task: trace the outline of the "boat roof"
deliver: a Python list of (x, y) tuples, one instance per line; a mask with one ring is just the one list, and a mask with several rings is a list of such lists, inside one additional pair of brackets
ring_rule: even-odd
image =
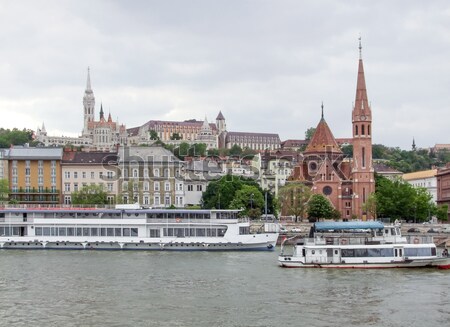
[(325, 230), (341, 230), (362, 229), (383, 229), (385, 225), (381, 222), (377, 221), (368, 221), (370, 222), (362, 221), (353, 221), (349, 222), (316, 222), (314, 225), (316, 231)]

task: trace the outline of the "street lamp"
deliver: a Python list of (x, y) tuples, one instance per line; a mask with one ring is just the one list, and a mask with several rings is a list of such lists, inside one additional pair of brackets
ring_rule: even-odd
[(253, 209), (253, 201), (254, 195), (253, 193), (250, 195), (251, 209)]

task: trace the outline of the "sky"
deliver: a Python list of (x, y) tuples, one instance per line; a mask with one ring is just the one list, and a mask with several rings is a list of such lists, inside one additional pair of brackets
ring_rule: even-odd
[(336, 138), (351, 137), (351, 113), (356, 91), (356, 81), (359, 55), (358, 38), (362, 38), (362, 51), (368, 96), (373, 114), (373, 143), (410, 150), (414, 138), (417, 148), (427, 148), (439, 143), (450, 143), (449, 123), (450, 87), (450, 1), (402, 1), (266, 0), (114, 1), (91, 0), (26, 1), (0, 0), (0, 127), (37, 130), (44, 122), (48, 135), (80, 136), (83, 126), (83, 100), (88, 66), (96, 102), (96, 120), (102, 103), (105, 112), (129, 128), (139, 126), (150, 120), (181, 121), (191, 119), (214, 121), (220, 110), (225, 117), (228, 131), (278, 133), (281, 139), (304, 139), (306, 130), (317, 125), (320, 119), (322, 101), (326, 120)]

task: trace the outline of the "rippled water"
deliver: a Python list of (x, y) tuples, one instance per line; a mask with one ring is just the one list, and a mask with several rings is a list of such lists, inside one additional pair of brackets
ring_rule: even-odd
[(215, 326), (448, 326), (450, 319), (450, 271), (425, 269), (413, 270), (345, 270), (308, 269), (281, 269), (276, 264), (277, 252), (214, 252), (191, 252), (187, 253), (161, 252), (41, 251), (1, 250), (0, 255), (0, 326)]

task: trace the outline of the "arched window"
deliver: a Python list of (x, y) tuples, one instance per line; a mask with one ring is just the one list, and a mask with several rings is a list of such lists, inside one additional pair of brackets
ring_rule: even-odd
[(366, 166), (365, 153), (365, 147), (362, 147), (362, 153), (361, 151), (362, 155), (362, 159), (361, 157), (362, 163), (362, 167), (364, 168)]
[(370, 125), (368, 125), (367, 128), (367, 133), (370, 137), (371, 134), (370, 129)]
[(365, 135), (365, 125), (362, 125), (361, 128), (361, 135)]
[(358, 135), (359, 133), (358, 129), (358, 125), (355, 125), (355, 135)]

